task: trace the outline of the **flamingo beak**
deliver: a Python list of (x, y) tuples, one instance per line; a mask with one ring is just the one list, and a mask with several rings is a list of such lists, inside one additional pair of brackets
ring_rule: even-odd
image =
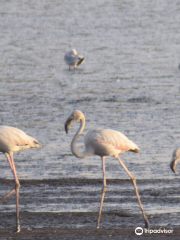
[(65, 125), (65, 131), (67, 135), (68, 133), (68, 129), (69, 131), (70, 126), (74, 119), (75, 118), (71, 116), (66, 120)]
[(170, 164), (171, 169), (176, 175), (176, 169), (177, 159), (173, 160), (172, 161)]

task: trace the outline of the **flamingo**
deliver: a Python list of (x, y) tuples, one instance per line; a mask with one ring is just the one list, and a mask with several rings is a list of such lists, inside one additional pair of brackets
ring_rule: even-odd
[(177, 163), (180, 159), (180, 147), (176, 149), (175, 149), (172, 155), (172, 159), (170, 165), (171, 168), (174, 173), (176, 174), (176, 165)]
[(0, 200), (0, 203), (7, 198), (14, 192), (16, 191), (16, 216), (17, 232), (20, 232), (19, 210), (19, 192), (20, 184), (17, 175), (14, 163), (13, 156), (13, 152), (15, 152), (26, 149), (31, 148), (41, 148), (37, 140), (28, 135), (24, 132), (19, 129), (13, 127), (7, 126), (0, 126), (0, 152), (4, 153), (8, 161), (10, 167), (14, 176), (15, 182), (15, 188), (12, 190), (5, 196)]
[(77, 68), (75, 67), (83, 63), (84, 61), (84, 57), (77, 54), (77, 51), (74, 49), (73, 49), (69, 51), (65, 54), (64, 59), (65, 62), (68, 66), (69, 64), (69, 70), (71, 65), (72, 66), (74, 66), (74, 68)]
[(80, 126), (78, 130), (74, 136), (71, 143), (71, 150), (74, 155), (79, 158), (85, 158), (90, 156), (93, 154), (100, 156), (102, 161), (103, 181), (103, 185), (101, 201), (99, 210), (99, 214), (97, 224), (97, 228), (99, 228), (100, 221), (103, 202), (105, 194), (106, 188), (105, 165), (105, 156), (112, 156), (116, 158), (122, 166), (131, 179), (134, 186), (136, 195), (145, 221), (145, 227), (148, 228), (150, 227), (149, 222), (146, 216), (140, 199), (139, 194), (137, 189), (136, 180), (126, 167), (119, 157), (118, 155), (126, 151), (132, 151), (138, 154), (139, 150), (137, 145), (130, 140), (124, 135), (120, 132), (108, 129), (100, 129), (92, 130), (87, 133), (84, 138), (85, 147), (83, 152), (80, 152), (76, 147), (77, 141), (85, 126), (85, 118), (82, 112), (76, 109), (68, 118), (65, 123), (65, 130), (67, 134), (71, 124), (76, 121), (80, 120)]

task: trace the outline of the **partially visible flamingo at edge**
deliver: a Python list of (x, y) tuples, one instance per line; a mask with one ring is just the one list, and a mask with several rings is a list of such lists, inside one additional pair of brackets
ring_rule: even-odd
[(19, 192), (20, 184), (17, 175), (14, 163), (13, 156), (13, 152), (15, 152), (26, 149), (31, 148), (41, 148), (37, 140), (30, 136), (29, 136), (24, 132), (19, 129), (13, 127), (7, 126), (0, 126), (0, 152), (4, 153), (7, 159), (15, 180), (15, 188), (12, 190), (5, 196), (0, 200), (0, 203), (7, 198), (14, 192), (16, 191), (16, 224), (17, 232), (20, 232), (19, 210)]
[(180, 159), (180, 147), (177, 148), (173, 151), (172, 158), (170, 165), (171, 168), (174, 173), (176, 174), (176, 167), (177, 163)]

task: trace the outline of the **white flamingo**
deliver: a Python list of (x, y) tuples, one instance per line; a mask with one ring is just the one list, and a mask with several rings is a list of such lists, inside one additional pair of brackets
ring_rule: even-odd
[(118, 155), (126, 151), (132, 151), (138, 154), (139, 150), (137, 145), (130, 140), (124, 135), (120, 132), (108, 129), (98, 129), (89, 131), (85, 136), (84, 140), (85, 148), (83, 152), (79, 152), (79, 151), (76, 147), (76, 143), (85, 126), (85, 118), (82, 112), (76, 109), (68, 118), (65, 123), (65, 130), (67, 134), (72, 121), (73, 122), (80, 120), (80, 126), (78, 130), (74, 136), (71, 145), (71, 150), (74, 155), (79, 158), (85, 158), (94, 154), (100, 156), (102, 161), (103, 179), (103, 188), (99, 213), (97, 228), (99, 228), (99, 226), (101, 215), (102, 207), (106, 189), (105, 165), (105, 156), (112, 156), (116, 158), (120, 163), (124, 169), (131, 179), (134, 186), (136, 195), (142, 212), (145, 220), (145, 227), (149, 228), (150, 226), (147, 218), (144, 211), (139, 195), (136, 184), (136, 180), (128, 170), (124, 164), (121, 160)]
[(13, 156), (13, 152), (15, 152), (26, 149), (31, 148), (41, 148), (37, 140), (28, 135), (24, 132), (16, 128), (8, 126), (0, 126), (0, 152), (4, 153), (8, 161), (10, 167), (13, 173), (15, 181), (15, 188), (12, 190), (5, 196), (0, 200), (0, 203), (7, 198), (15, 191), (16, 191), (16, 214), (17, 232), (20, 232), (19, 210), (19, 192), (20, 184), (17, 175), (14, 163)]

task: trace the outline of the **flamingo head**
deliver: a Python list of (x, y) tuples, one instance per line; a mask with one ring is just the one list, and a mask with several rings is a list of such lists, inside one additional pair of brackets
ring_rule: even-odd
[(72, 123), (73, 122), (80, 120), (84, 118), (84, 116), (82, 112), (78, 110), (75, 110), (75, 111), (71, 113), (71, 114), (68, 118), (65, 123), (65, 130), (68, 135), (68, 131), (70, 127), (70, 126)]
[(180, 148), (176, 148), (178, 149), (175, 149), (173, 153), (172, 158), (170, 165), (171, 168), (174, 173), (176, 174), (176, 167), (177, 163), (180, 159)]

